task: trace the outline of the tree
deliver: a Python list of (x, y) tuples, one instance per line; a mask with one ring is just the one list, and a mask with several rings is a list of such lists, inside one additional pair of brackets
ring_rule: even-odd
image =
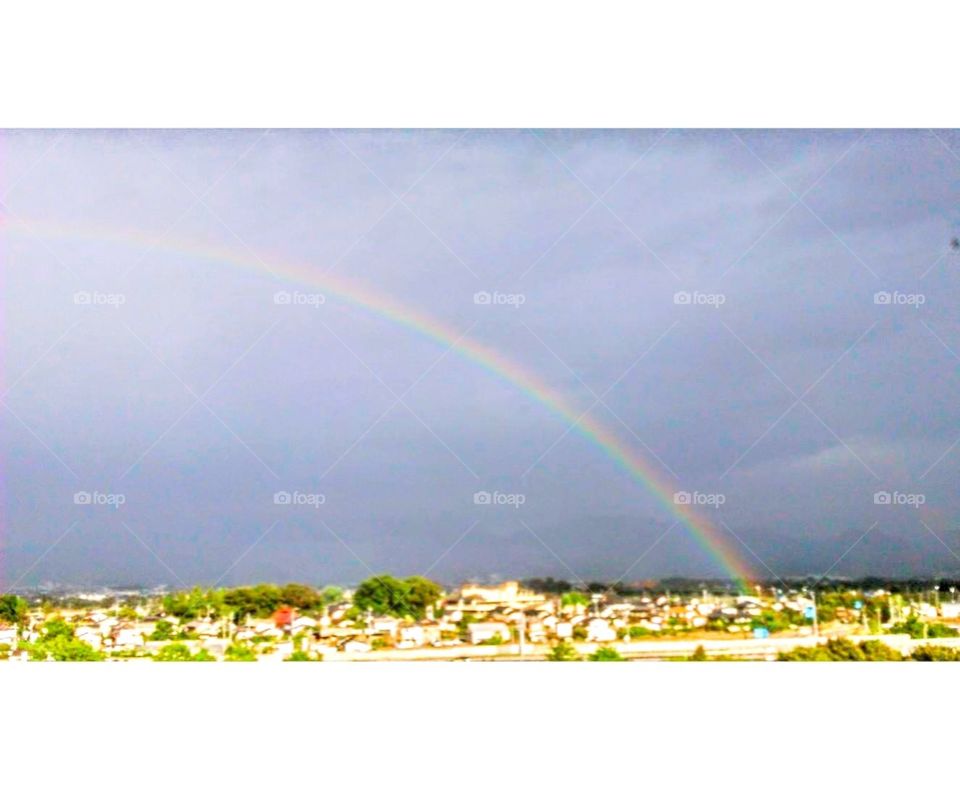
[(326, 605), (335, 604), (343, 601), (343, 589), (338, 586), (330, 585), (324, 587), (321, 593), (323, 603)]
[(893, 661), (902, 660), (902, 656), (896, 651), (879, 641), (867, 641), (856, 644), (848, 639), (834, 639), (814, 647), (799, 647), (789, 651), (781, 652), (778, 656), (778, 661)]
[(590, 604), (590, 598), (584, 593), (576, 591), (571, 591), (564, 593), (561, 597), (561, 605), (564, 607), (580, 605), (586, 606)]
[(579, 661), (580, 657), (575, 648), (570, 642), (563, 640), (553, 647), (548, 655), (547, 660), (552, 661)]
[(872, 661), (903, 661), (903, 655), (880, 641), (872, 640), (867, 641), (859, 644), (867, 660)]
[(103, 660), (104, 656), (87, 643), (73, 638), (71, 630), (71, 635), (57, 634), (50, 636), (46, 636), (35, 643), (30, 645), (23, 645), (27, 651), (30, 659), (36, 661), (45, 661), (51, 659), (57, 661), (98, 661)]
[(935, 645), (927, 645), (916, 648), (912, 653), (910, 659), (916, 661), (960, 661), (960, 650), (952, 648)]
[(442, 594), (442, 588), (436, 583), (424, 577), (415, 575), (408, 577), (403, 581), (408, 590), (408, 602), (412, 610), (412, 615), (418, 619), (423, 618), (426, 613), (428, 607), (436, 605)]
[(384, 574), (364, 580), (355, 590), (353, 602), (355, 607), (362, 611), (369, 610), (378, 615), (409, 616), (415, 619), (423, 619), (427, 608), (438, 600), (442, 592), (440, 586), (424, 577), (412, 576), (401, 581), (389, 574)]
[(314, 610), (322, 605), (322, 596), (317, 590), (310, 586), (296, 583), (290, 583), (281, 587), (279, 594), (281, 603), (301, 611)]
[(194, 658), (188, 646), (182, 643), (173, 643), (165, 646), (158, 650), (154, 657), (155, 661), (189, 661)]
[(598, 649), (588, 657), (588, 660), (593, 661), (623, 661), (625, 660), (616, 649), (608, 646), (598, 647)]
[(156, 623), (154, 631), (150, 636), (150, 640), (161, 641), (172, 640), (174, 637), (174, 625), (170, 622), (165, 620), (161, 620)]
[(18, 625), (22, 624), (26, 617), (28, 610), (28, 606), (25, 600), (14, 594), (5, 594), (0, 596), (0, 622), (5, 622), (11, 624)]
[(45, 622), (42, 628), (44, 635), (44, 639), (50, 641), (62, 637), (68, 639), (74, 638), (74, 628), (70, 625), (59, 616), (56, 616)]
[(225, 660), (230, 661), (257, 661), (257, 656), (254, 650), (244, 645), (233, 644), (227, 647), (225, 654)]

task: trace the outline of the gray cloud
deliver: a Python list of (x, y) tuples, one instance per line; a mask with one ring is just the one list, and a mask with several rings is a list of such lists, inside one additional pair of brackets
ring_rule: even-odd
[[(620, 576), (672, 522), (660, 502), (555, 414), (496, 375), (417, 332), (332, 296), (319, 307), (273, 304), (277, 290), (312, 292), (309, 284), (284, 277), (277, 260), (333, 273), (409, 305), (524, 366), (581, 412), (610, 388), (593, 412), (679, 489), (727, 494), (717, 514), (780, 574), (825, 570), (875, 520), (884, 542), (862, 543), (844, 559), (844, 572), (908, 573), (957, 569), (958, 562), (931, 531), (956, 552), (958, 457), (958, 255), (948, 249), (958, 226), (956, 135), (948, 132), (274, 132), (206, 132), (6, 132), (1, 135), (0, 217), (21, 227), (0, 229), (5, 315), (3, 441), (5, 514), (2, 581), (147, 582), (215, 581), (238, 559), (224, 581), (266, 578), (353, 582), (373, 570), (422, 571), (453, 580), (472, 574)], [(629, 572), (631, 576), (723, 573), (680, 528)], [(174, 241), (200, 241), (242, 255), (256, 269), (169, 248)], [(471, 494), (478, 489), (525, 493), (520, 510), (475, 507)], [(277, 508), (271, 498), (278, 489), (325, 493), (322, 509)], [(119, 491), (128, 499), (120, 510), (76, 507), (76, 490)], [(878, 489), (925, 493), (922, 510), (874, 505)], [(479, 290), (524, 296), (522, 306), (478, 306), (472, 297)], [(121, 307), (73, 304), (80, 290), (123, 294)], [(721, 306), (674, 304), (679, 292), (724, 295)], [(925, 296), (921, 306), (873, 303), (880, 291)], [(74, 519), (77, 527), (33, 566)]]

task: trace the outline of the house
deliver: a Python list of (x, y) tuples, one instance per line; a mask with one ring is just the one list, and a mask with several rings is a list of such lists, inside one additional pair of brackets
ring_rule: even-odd
[(318, 624), (317, 620), (306, 616), (299, 616), (293, 620), (290, 626), (291, 633), (295, 635), (299, 633), (311, 633), (314, 631)]
[(405, 646), (415, 647), (438, 644), (441, 639), (441, 626), (437, 621), (427, 621), (400, 627), (399, 632), (399, 646)]
[(79, 640), (88, 644), (95, 649), (100, 649), (103, 642), (103, 638), (98, 627), (85, 625), (77, 628), (75, 632), (75, 637)]
[(502, 641), (507, 642), (511, 640), (512, 636), (510, 629), (505, 623), (499, 622), (478, 622), (468, 625), (470, 643), (474, 645), (481, 644), (494, 639), (498, 636)]
[(607, 642), (616, 640), (617, 636), (616, 632), (606, 620), (601, 618), (593, 618), (587, 624), (587, 639), (590, 641)]
[(392, 638), (397, 638), (401, 622), (398, 618), (388, 616), (380, 617), (367, 616), (367, 634), (374, 635), (383, 635)]
[(282, 606), (273, 613), (271, 618), (276, 628), (286, 631), (290, 630), (293, 623), (297, 616), (296, 610), (288, 606)]
[(140, 629), (131, 624), (121, 624), (114, 627), (111, 635), (113, 649), (137, 649), (144, 646), (144, 639)]
[(0, 623), (0, 644), (8, 645), (11, 650), (17, 648), (17, 630), (16, 626)]

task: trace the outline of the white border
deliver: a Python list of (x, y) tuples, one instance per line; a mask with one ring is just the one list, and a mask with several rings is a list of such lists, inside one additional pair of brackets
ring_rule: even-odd
[[(1, 665), (0, 754), (4, 798), (43, 799), (45, 804), (125, 806), (149, 794), (170, 802), (275, 806), (286, 800), (416, 802), (421, 806), (557, 806), (655, 801), (674, 806), (803, 803), (913, 806), (941, 798), (953, 762), (956, 666), (932, 664), (679, 664), (561, 665), (525, 664), (265, 665)], [(64, 1), (6, 7), (0, 36), (0, 127), (267, 126), (861, 127), (957, 125), (957, 13), (947, 3), (833, 2), (618, 3), (487, 2), (224, 3)]]
[(667, 806), (737, 807), (775, 805), (792, 796), (805, 806), (838, 806), (845, 797), (862, 806), (919, 806), (943, 799), (955, 758), (956, 666), (931, 664), (626, 663), (613, 665), (528, 663), (452, 664), (163, 664), (126, 662), (113, 664), (9, 664), (0, 668), (5, 703), (0, 756), (26, 797), (42, 795), (45, 806), (75, 807), (79, 800), (120, 807), (147, 794), (190, 806), (241, 799), (241, 806), (277, 806), (296, 798), (358, 805), (417, 801), (418, 806), (527, 807), (665, 802)]
[(932, 2), (909, 7), (886, 0), (809, 0), (793, 3), (744, 0), (653, 3), (487, 0), (481, 3), (416, 0), (400, 3), (372, 0), (357, 4), (242, 0), (201, 4), (188, 0), (131, 3), (126, 0), (56, 1), (5, 8), (0, 59), (2, 126), (181, 126), (616, 127), (790, 126), (817, 127), (949, 126), (958, 122), (955, 86), (958, 11), (955, 4)]

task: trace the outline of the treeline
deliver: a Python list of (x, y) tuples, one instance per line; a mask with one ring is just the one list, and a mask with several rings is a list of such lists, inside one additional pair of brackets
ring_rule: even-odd
[[(344, 602), (344, 591), (338, 586), (318, 588), (300, 583), (289, 583), (284, 585), (264, 584), (232, 588), (205, 590), (198, 588), (188, 591), (167, 594), (162, 601), (163, 612), (184, 621), (206, 616), (230, 616), (238, 622), (247, 616), (268, 617), (281, 607), (291, 607), (302, 613), (317, 613), (325, 607)], [(374, 575), (359, 584), (353, 594), (351, 609), (356, 615), (370, 611), (374, 614), (421, 619), (426, 615), (429, 607), (438, 604), (443, 592), (441, 586), (423, 577), (415, 576), (399, 579), (390, 574)]]
[(908, 657), (876, 639), (855, 643), (847, 639), (833, 639), (823, 644), (812, 647), (800, 647), (778, 654), (778, 661), (960, 661), (960, 649), (933, 645), (918, 646)]
[(318, 611), (329, 605), (343, 601), (343, 590), (335, 585), (321, 588), (299, 583), (291, 583), (280, 585), (266, 583), (250, 586), (205, 590), (198, 587), (191, 590), (169, 593), (162, 598), (163, 613), (186, 621), (209, 616), (231, 617), (238, 621), (247, 616), (264, 617), (271, 615), (282, 606), (291, 607), (305, 613)]

